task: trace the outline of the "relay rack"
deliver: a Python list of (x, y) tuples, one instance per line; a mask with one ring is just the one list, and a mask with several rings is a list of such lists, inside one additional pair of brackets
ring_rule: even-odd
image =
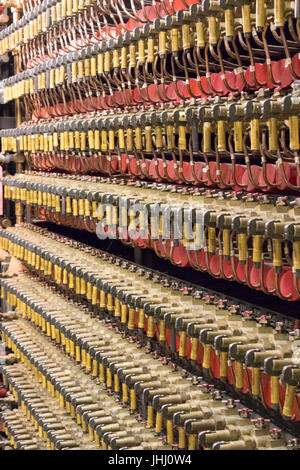
[[(137, 2), (133, 0), (15, 0), (1, 3), (7, 8), (7, 26), (0, 28), (0, 57), (7, 56), (15, 73), (0, 76), (0, 101), (4, 112), (14, 104), (16, 124), (4, 123), (0, 130), (2, 171), (1, 178), (4, 200), (0, 232), (0, 334), (0, 448), (24, 450), (187, 451), (218, 450), (298, 450), (300, 446), (300, 330), (299, 326), (300, 272), (300, 0), (166, 0)], [(236, 287), (234, 297), (227, 294), (219, 282)], [(86, 243), (87, 232), (94, 235), (94, 247)], [(253, 291), (261, 291), (260, 303), (254, 303)], [(240, 299), (239, 288), (247, 289), (248, 299)], [(178, 274), (193, 271), (193, 280)], [(9, 258), (17, 267), (6, 271)], [(284, 305), (284, 313), (275, 306)], [(110, 239), (115, 245), (103, 244)]]

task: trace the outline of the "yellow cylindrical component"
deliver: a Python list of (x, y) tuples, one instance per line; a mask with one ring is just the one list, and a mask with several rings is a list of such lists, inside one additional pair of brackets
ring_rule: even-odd
[(132, 128), (128, 128), (126, 131), (126, 147), (128, 152), (132, 152), (133, 150), (133, 130)]
[(147, 61), (151, 63), (155, 62), (154, 61), (154, 41), (153, 37), (149, 37), (147, 43), (148, 47), (147, 50)]
[(81, 132), (80, 135), (80, 149), (81, 151), (85, 151), (86, 149), (86, 134), (85, 132)]
[(269, 131), (269, 152), (274, 151), (274, 152), (278, 150), (278, 135), (277, 122), (277, 118), (273, 117), (271, 118), (270, 118), (268, 123)]
[[(56, 5), (56, 21), (58, 22), (62, 20), (62, 3), (60, 2), (59, 1)], [(53, 18), (52, 19), (53, 21)]]
[(86, 296), (87, 300), (91, 300), (92, 296), (92, 286), (90, 282), (87, 282), (86, 285)]
[(119, 129), (118, 132), (119, 148), (121, 150), (125, 150), (125, 138), (124, 129)]
[(204, 122), (203, 125), (203, 151), (204, 153), (208, 153), (211, 152), (211, 123), (209, 122)]
[(114, 391), (115, 393), (119, 393), (120, 391), (120, 383), (119, 379), (118, 374), (115, 373), (114, 376)]
[(187, 24), (183, 24), (182, 27), (182, 38), (183, 50), (185, 50), (190, 49), (191, 45), (191, 38), (190, 29), (190, 25), (189, 23)]
[(178, 52), (179, 48), (179, 40), (178, 29), (176, 28), (172, 28), (170, 32), (171, 42), (171, 51), (174, 52)]
[(88, 431), (89, 439), (90, 441), (94, 441), (94, 432), (91, 426), (88, 426)]
[(218, 39), (217, 28), (217, 21), (216, 17), (212, 16), (209, 16), (208, 18), (208, 22), (209, 28), (208, 26), (209, 38), (209, 42), (211, 45), (215, 45), (216, 44)]
[(60, 197), (59, 195), (55, 195), (55, 211), (59, 213), (61, 211), (60, 206)]
[(105, 291), (101, 290), (100, 293), (100, 303), (99, 301), (100, 308), (106, 308), (106, 295)]
[(90, 71), (91, 77), (96, 77), (97, 73), (97, 59), (96, 57), (92, 57), (90, 60)]
[(73, 13), (72, 10), (72, 0), (67, 0), (67, 6), (66, 15), (69, 17), (71, 17)]
[(160, 434), (162, 431), (163, 417), (161, 412), (157, 412), (156, 415), (156, 419), (155, 432), (158, 434)]
[(243, 150), (243, 125), (242, 121), (235, 121), (234, 124), (234, 142), (235, 152), (242, 152)]
[(285, 1), (283, 0), (274, 0), (274, 9), (275, 25), (276, 27), (280, 27), (284, 26), (284, 15)]
[(49, 135), (48, 138), (48, 150), (49, 152), (53, 152), (54, 146), (53, 139), (53, 135)]
[(71, 199), (68, 195), (66, 198), (66, 213), (68, 214), (72, 212), (71, 201)]
[(191, 351), (190, 358), (191, 360), (196, 361), (198, 356), (198, 344), (199, 346), (198, 338), (192, 337), (191, 340)]
[(122, 383), (122, 399), (123, 403), (127, 403), (129, 399), (128, 390), (128, 388), (126, 384), (124, 383)]
[(165, 322), (164, 320), (160, 320), (160, 326), (159, 337), (159, 341), (165, 341), (166, 339)]
[(106, 369), (106, 386), (109, 388), (113, 387), (112, 386), (112, 375), (110, 370), (108, 366)]
[(179, 139), (178, 141), (179, 149), (184, 150), (188, 149), (187, 148), (186, 135), (186, 128), (184, 124), (178, 126), (178, 133)]
[(196, 435), (194, 434), (190, 434), (188, 437), (188, 450), (196, 450)]
[(244, 34), (251, 34), (251, 5), (249, 4), (246, 4), (242, 5), (242, 12), (243, 30)]
[(72, 212), (74, 216), (78, 216), (78, 200), (76, 199), (72, 199)]
[(137, 151), (138, 151), (142, 150), (143, 146), (142, 145), (142, 130), (139, 126), (138, 128), (135, 128), (135, 147)]
[[(55, 83), (55, 71), (54, 69), (50, 69), (49, 76), (49, 82), (51, 90), (53, 87), (54, 89)], [(73, 68), (72, 70), (72, 78), (73, 76)], [(77, 78), (73, 79), (76, 80), (76, 79)]]
[(92, 201), (92, 218), (97, 218), (97, 203), (96, 201)]
[(100, 150), (100, 132), (99, 130), (95, 130), (94, 133), (94, 149), (96, 150)]
[(56, 273), (56, 281), (59, 286), (61, 284), (62, 268), (59, 266), (57, 266)]
[(237, 237), (238, 239), (238, 248), (239, 260), (240, 262), (244, 262), (247, 260), (248, 256), (247, 237), (248, 236), (244, 233), (239, 233)]
[(179, 357), (185, 357), (186, 355), (186, 340), (187, 336), (185, 331), (181, 331), (179, 335), (180, 340), (179, 341)]
[(244, 376), (243, 369), (243, 363), (239, 361), (236, 361), (235, 364), (235, 384), (237, 389), (243, 389), (244, 385), (244, 379), (243, 381)]
[(92, 375), (93, 377), (97, 377), (98, 373), (98, 364), (96, 360), (94, 359), (93, 358), (92, 365)]
[(163, 143), (162, 130), (161, 126), (155, 126), (154, 134), (155, 136), (155, 145), (157, 149), (161, 149), (163, 147)]
[(205, 40), (204, 25), (202, 21), (198, 21), (196, 24), (196, 46), (202, 48), (206, 47), (205, 46)]
[(278, 405), (279, 403), (279, 376), (275, 376), (273, 374), (270, 378), (271, 396), (271, 401), (272, 405)]
[(86, 77), (90, 77), (91, 75), (91, 63), (89, 58), (88, 58), (84, 60), (84, 76)]
[(68, 274), (66, 269), (63, 269), (62, 280), (62, 284), (67, 285), (68, 283)]
[(129, 330), (133, 330), (135, 326), (134, 320), (135, 318), (135, 310), (133, 308), (129, 308), (128, 323), (128, 328)]
[(215, 254), (216, 250), (216, 228), (214, 227), (208, 227), (208, 252), (211, 254)]
[(210, 365), (211, 349), (211, 344), (204, 344), (203, 348), (204, 350), (203, 360), (202, 367), (205, 369), (210, 369)]
[(106, 53), (105, 51), (104, 58), (104, 72), (109, 72), (111, 68), (111, 55), (109, 51), (107, 51)]
[(81, 360), (80, 347), (76, 345), (75, 348), (75, 358), (76, 362), (80, 362)]
[(67, 133), (68, 135), (66, 139), (68, 142), (68, 148), (70, 149), (74, 149), (74, 134), (73, 132), (69, 132)]
[(96, 286), (93, 286), (92, 289), (92, 296), (91, 301), (92, 299), (92, 305), (96, 305), (97, 303), (97, 296), (98, 290)]
[(273, 265), (276, 267), (282, 267), (283, 262), (282, 259), (282, 241), (279, 239), (274, 239), (272, 240), (273, 248)]
[(252, 370), (252, 394), (255, 396), (260, 396), (260, 369), (257, 367), (253, 367)]
[(118, 298), (115, 298), (114, 305), (114, 316), (119, 318), (121, 315), (121, 306), (120, 302)]
[(89, 149), (95, 149), (95, 137), (94, 132), (93, 130), (89, 130), (88, 133), (88, 141)]
[(97, 55), (97, 72), (99, 75), (103, 75), (104, 71), (104, 56), (102, 53)]
[(75, 143), (75, 148), (79, 150), (80, 148), (80, 133), (79, 131), (75, 131), (74, 135)]
[(166, 31), (160, 31), (158, 35), (159, 36), (158, 47), (158, 51), (160, 56), (165, 56), (166, 54)]
[(262, 235), (253, 235), (252, 239), (253, 241), (253, 262), (256, 263), (260, 263), (262, 259), (262, 247), (264, 239)]
[(108, 293), (107, 296), (107, 310), (110, 312), (114, 310), (114, 307), (113, 298), (112, 294)]
[(293, 243), (293, 264), (295, 269), (298, 270), (300, 269), (300, 242), (298, 241), (297, 241)]
[(81, 278), (80, 281), (80, 295), (85, 295), (86, 293), (86, 284), (85, 280)]
[(102, 152), (106, 152), (108, 149), (107, 132), (106, 130), (101, 130), (101, 150)]
[[(65, 67), (63, 66), (61, 66), (59, 70), (59, 84), (60, 84), (64, 83), (65, 79)], [(43, 90), (46, 86), (46, 76), (47, 75), (43, 74), (44, 76), (42, 84), (42, 85)]]
[(101, 383), (104, 383), (105, 381), (105, 369), (102, 363), (100, 363), (99, 366), (99, 379)]
[(129, 47), (129, 67), (130, 67), (134, 68), (136, 65), (136, 48), (135, 44), (130, 44)]
[(81, 80), (82, 78), (83, 80), (84, 74), (84, 63), (83, 61), (79, 61), (78, 63), (77, 61), (77, 79)]
[(59, 85), (60, 83), (60, 70), (61, 69), (57, 68), (55, 70), (55, 80), (54, 78), (55, 85)]
[(36, 150), (36, 137), (35, 135), (31, 135), (30, 144), (31, 142), (31, 151), (34, 153)]
[(53, 143), (54, 149), (58, 149), (58, 134), (59, 133), (55, 132), (53, 134)]
[(74, 357), (75, 355), (75, 345), (73, 341), (69, 339), (70, 350), (69, 352), (71, 357)]
[(79, 4), (78, 0), (72, 0), (72, 9), (73, 15), (78, 12), (79, 7), (78, 2)]
[(109, 150), (113, 151), (115, 148), (115, 132), (113, 130), (109, 130)]
[(226, 149), (226, 122), (223, 120), (221, 120), (217, 122), (217, 127), (218, 145), (218, 151), (225, 151)]
[(127, 305), (123, 305), (122, 303), (121, 308), (121, 323), (123, 324), (127, 323)]
[(117, 49), (113, 49), (113, 58), (112, 63), (113, 61), (113, 67), (114, 69), (118, 69), (120, 66), (119, 54), (119, 50)]
[(295, 398), (296, 390), (296, 386), (287, 384), (289, 385), (286, 386), (285, 399), (282, 414), (286, 417), (291, 418), (293, 413), (293, 406)]
[(147, 427), (150, 428), (154, 427), (154, 420), (153, 407), (149, 405), (147, 407)]
[(139, 310), (138, 321), (138, 328), (143, 329), (144, 329), (144, 317), (145, 319), (144, 313), (144, 309), (140, 308)]
[(144, 39), (140, 39), (138, 42), (138, 60), (140, 63), (144, 63), (145, 61), (145, 43)]
[(169, 124), (169, 125), (166, 126), (167, 144), (167, 146), (169, 150), (173, 150), (175, 147), (175, 139), (174, 130), (174, 126)]
[(223, 229), (222, 233), (223, 237), (223, 255), (226, 256), (230, 256), (230, 230), (228, 229)]
[(229, 37), (233, 37), (234, 33), (234, 10), (232, 9), (226, 9), (225, 12), (225, 26), (226, 36)]
[(74, 289), (74, 275), (71, 273), (69, 273), (69, 289)]
[(260, 28), (260, 29), (264, 28), (265, 24), (265, 10), (266, 12), (265, 4), (265, 0), (256, 0), (256, 28)]
[(154, 317), (152, 316), (148, 316), (147, 319), (147, 337), (149, 338), (153, 338), (154, 336)]
[(296, 115), (292, 115), (290, 117), (289, 115), (289, 120), (290, 140), (290, 148), (292, 151), (299, 150), (300, 146), (299, 145), (299, 117)]
[(251, 149), (252, 151), (256, 151), (260, 149), (260, 126), (259, 119), (252, 119), (250, 123), (250, 135)]
[(152, 152), (152, 130), (151, 126), (146, 126), (145, 129), (145, 151), (148, 152)]
[(126, 69), (127, 67), (127, 49), (126, 47), (122, 47), (121, 50), (121, 67), (122, 69)]
[(181, 426), (177, 428), (178, 434), (178, 443), (179, 449), (185, 449), (185, 440), (186, 442), (185, 436), (185, 432), (183, 427)]
[(95, 444), (96, 448), (100, 449), (101, 445), (100, 447), (100, 440), (99, 436), (96, 432), (95, 430), (94, 432), (94, 436)]
[(227, 366), (228, 356), (228, 352), (224, 351), (221, 351), (219, 356), (220, 364), (220, 377), (224, 378), (227, 377)]
[(167, 437), (167, 443), (168, 445), (172, 445), (174, 442), (173, 422), (172, 420), (173, 419), (167, 419), (166, 423)]
[(136, 394), (134, 389), (130, 389), (130, 409), (131, 411), (135, 411), (136, 409)]

